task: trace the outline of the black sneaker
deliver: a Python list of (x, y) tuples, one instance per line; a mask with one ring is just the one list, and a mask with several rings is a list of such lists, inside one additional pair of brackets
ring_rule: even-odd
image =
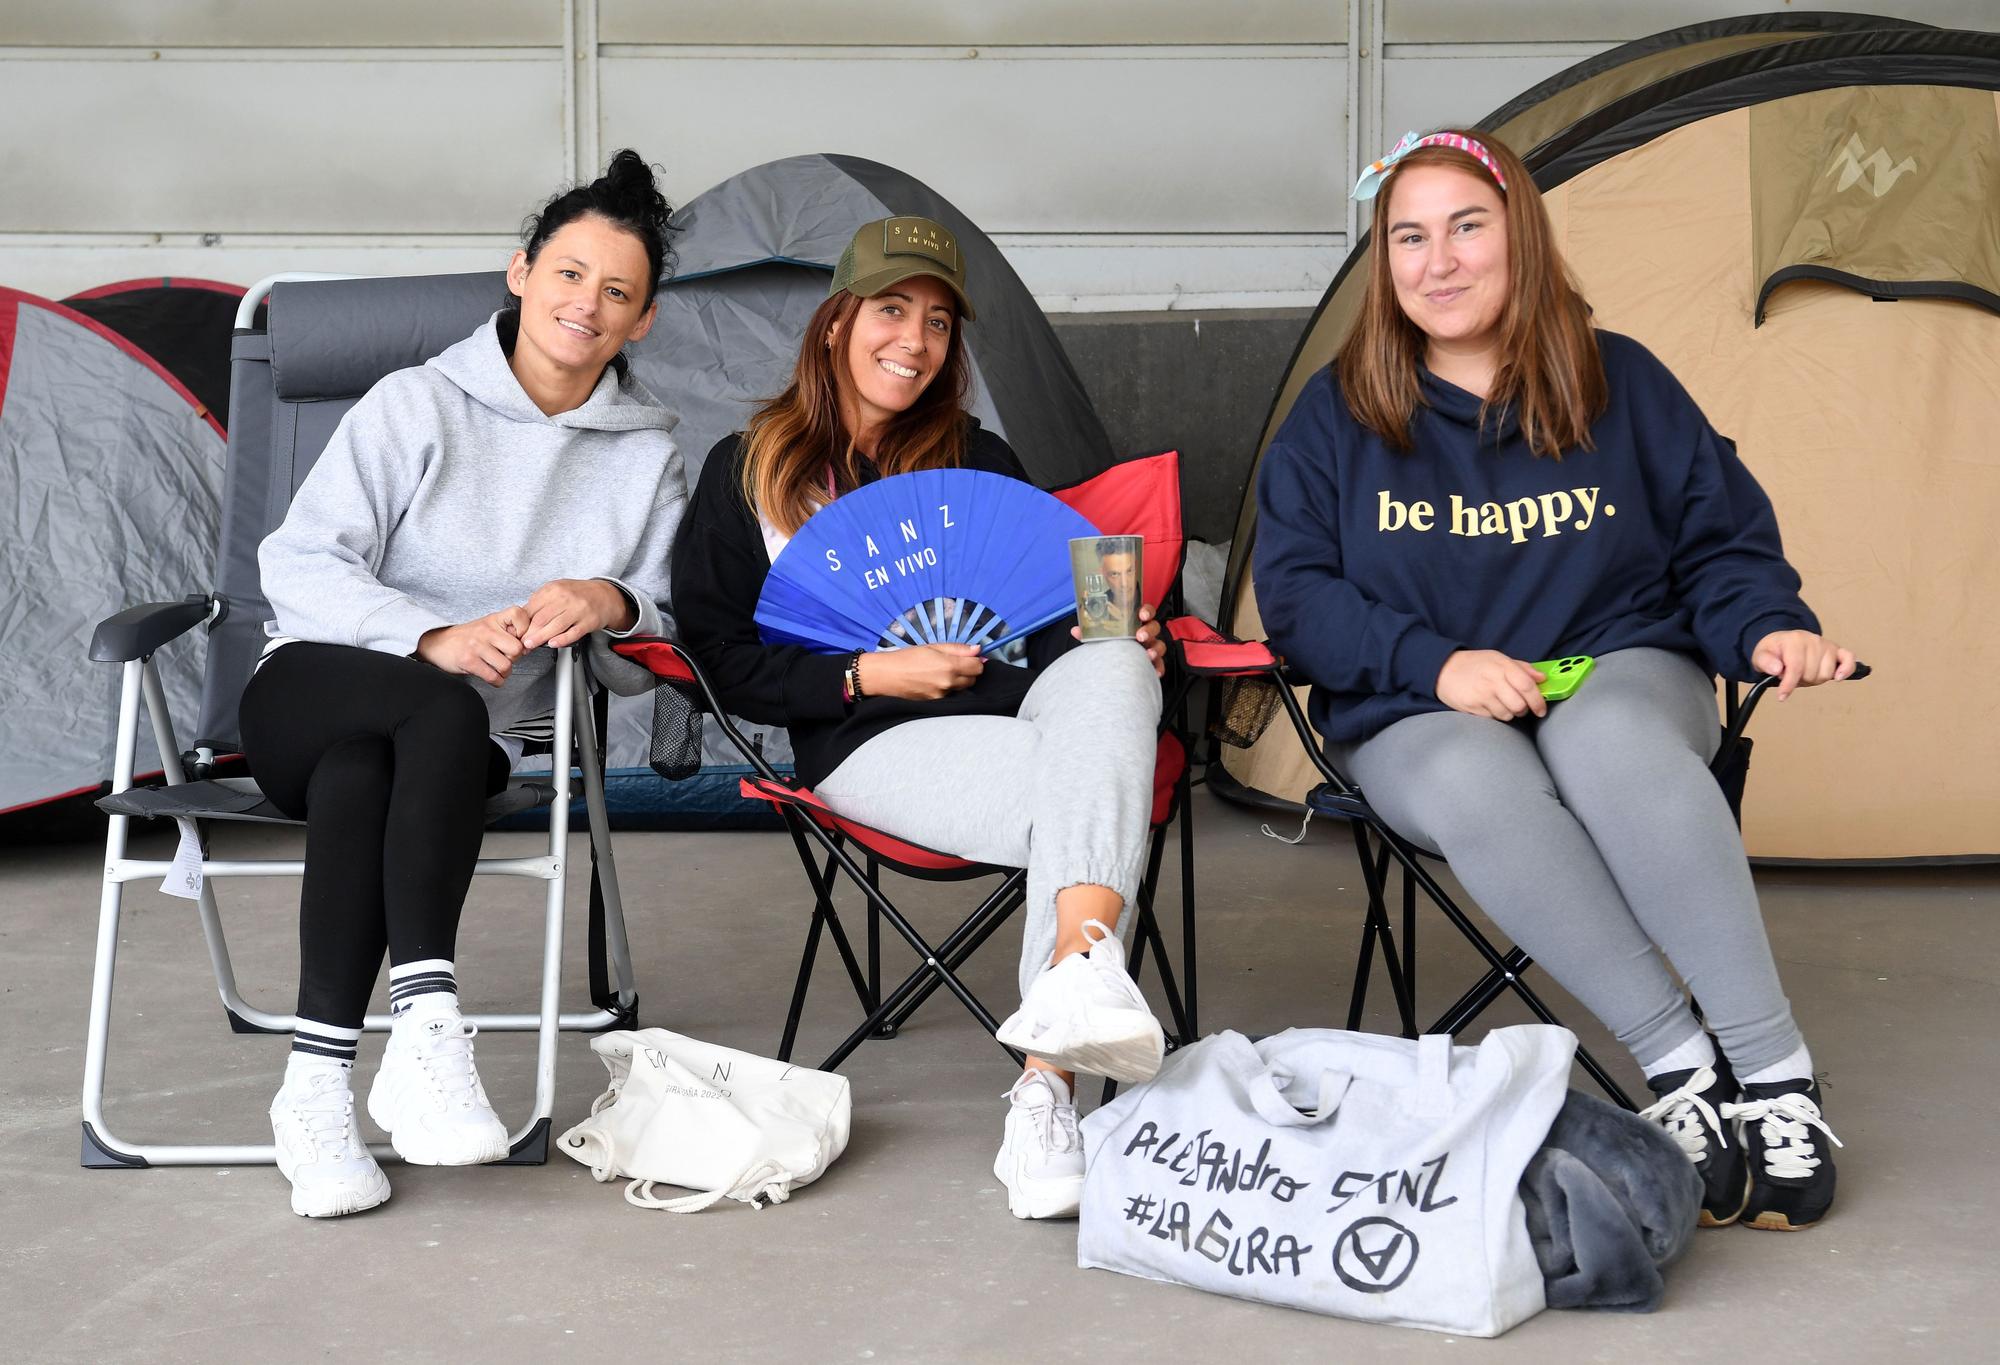
[(1752, 1192), (1744, 1213), (1747, 1225), (1758, 1229), (1797, 1230), (1812, 1226), (1827, 1214), (1835, 1194), (1836, 1174), (1830, 1148), (1842, 1145), (1827, 1124), (1821, 1108), (1822, 1092), (1813, 1079), (1743, 1085), (1743, 1101), (1723, 1106), (1723, 1116), (1736, 1122), (1750, 1166)]
[(1741, 1141), (1732, 1141), (1734, 1125), (1727, 1123), (1728, 1103), (1736, 1098), (1739, 1090), (1726, 1061), (1719, 1057), (1712, 1066), (1676, 1071), (1648, 1078), (1648, 1085), (1660, 1099), (1638, 1115), (1663, 1127), (1688, 1156), (1702, 1179), (1703, 1195), (1699, 1224), (1703, 1227), (1722, 1227), (1734, 1223), (1743, 1211), (1750, 1193), (1750, 1177)]

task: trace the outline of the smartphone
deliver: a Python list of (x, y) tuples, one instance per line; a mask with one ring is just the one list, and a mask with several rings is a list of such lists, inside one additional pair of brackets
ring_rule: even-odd
[(1545, 675), (1545, 679), (1539, 686), (1539, 691), (1548, 701), (1559, 701), (1570, 697), (1594, 668), (1593, 656), (1570, 656), (1562, 658), (1534, 663), (1532, 667)]

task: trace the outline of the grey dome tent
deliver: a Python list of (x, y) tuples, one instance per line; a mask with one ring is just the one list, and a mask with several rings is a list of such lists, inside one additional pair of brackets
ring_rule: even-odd
[[(1594, 57), (1532, 89), (1480, 123), (1522, 154), (1544, 196), (1565, 255), (1604, 327), (1637, 337), (1673, 368), (1774, 499), (1790, 556), (1830, 633), (1858, 647), (1876, 668), (1877, 682), (1821, 693), (1758, 722), (1756, 777), (1743, 815), (1746, 843), (1762, 859), (1859, 862), (2000, 857), (2000, 728), (1991, 725), (1989, 698), (2000, 646), (1986, 623), (2000, 592), (2000, 469), (1993, 438), (2000, 415), (2000, 37), (1855, 15), (1791, 13), (1712, 22), (1663, 33)], [(1306, 380), (1332, 360), (1363, 298), (1366, 239), (1350, 255), (1307, 328), (1256, 445), (1260, 457)], [(1228, 752), (1216, 790), (1255, 801), (1297, 801), (1316, 780), (1292, 737), (1276, 726), (1253, 750)], [(1224, 595), (1225, 623), (1241, 635), (1262, 633), (1249, 566), (1256, 533), (1254, 497), (1243, 506)]]
[[(989, 238), (935, 191), (891, 167), (852, 157), (808, 154), (745, 171), (692, 200), (677, 213), (676, 275), (659, 296), (660, 317), (630, 358), (636, 373), (682, 419), (674, 432), (693, 484), (712, 445), (741, 427), (756, 404), (780, 391), (790, 375), (808, 316), (826, 295), (833, 269), (857, 226), (876, 218), (913, 214), (933, 218), (957, 234), (980, 317), (964, 333), (975, 373), (971, 406), (983, 423), (1008, 439), (1037, 480), (1052, 487), (1085, 478), (1111, 464), (1110, 445), (1099, 419), (1043, 313)], [(472, 331), (506, 296), (499, 272), (423, 279), (279, 282), (270, 291), (268, 332), (239, 334), (236, 364), (269, 363), (282, 412), (232, 411), (232, 422), (308, 419), (315, 399), (348, 399), (332, 351), (353, 327), (397, 327), (410, 365), (419, 364)], [(734, 752), (712, 734), (705, 745), (705, 770), (690, 781), (666, 784), (646, 767), (651, 714), (645, 701), (620, 701), (611, 708), (606, 791), (614, 818), (625, 827), (700, 827), (768, 820), (766, 808), (742, 801)], [(209, 639), (216, 657), (195, 735), (218, 755), (236, 749), (235, 699), (260, 646), (268, 607), (258, 593), (253, 545), (221, 566), (218, 586), (231, 605)], [(790, 762), (784, 732), (746, 726), (773, 762)], [(231, 482), (227, 503), (255, 516), (267, 493)], [(294, 391), (286, 375), (315, 374), (313, 392)], [(293, 469), (294, 487), (309, 471)]]
[[(221, 426), (183, 384), (134, 343), (70, 307), (0, 287), (0, 508), (8, 521), (0, 530), (0, 817), (78, 794), (94, 794), (110, 773), (118, 678), (83, 662), (95, 622), (135, 601), (176, 599), (210, 579), (225, 448)], [(159, 656), (169, 701), (187, 715), (199, 691), (202, 661), (199, 643), (181, 643)], [(140, 769), (156, 768), (149, 735), (141, 744)]]

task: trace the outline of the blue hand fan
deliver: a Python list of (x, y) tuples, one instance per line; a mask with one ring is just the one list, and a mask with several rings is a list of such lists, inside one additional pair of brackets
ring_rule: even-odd
[(988, 653), (1075, 610), (1068, 540), (1099, 534), (1087, 519), (1051, 495), (1018, 480), (982, 471), (947, 469), (894, 475), (844, 495), (813, 514), (773, 561), (754, 616), (766, 643), (796, 644), (820, 652), (874, 651), (928, 643), (971, 643)]

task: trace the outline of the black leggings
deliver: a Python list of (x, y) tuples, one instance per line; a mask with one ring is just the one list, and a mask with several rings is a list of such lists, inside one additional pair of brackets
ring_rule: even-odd
[(487, 708), (470, 682), (418, 661), (355, 647), (300, 642), (282, 646), (263, 663), (246, 688), (239, 711), (245, 754), (262, 791), (284, 814), (307, 823), (307, 849), (300, 910), (301, 976), (298, 1007), (300, 1017), (335, 1026), (359, 1028), (386, 948), (393, 964), (454, 956), (456, 930), (481, 843), (485, 799), (506, 784), (508, 766), (504, 752), (489, 739)]

